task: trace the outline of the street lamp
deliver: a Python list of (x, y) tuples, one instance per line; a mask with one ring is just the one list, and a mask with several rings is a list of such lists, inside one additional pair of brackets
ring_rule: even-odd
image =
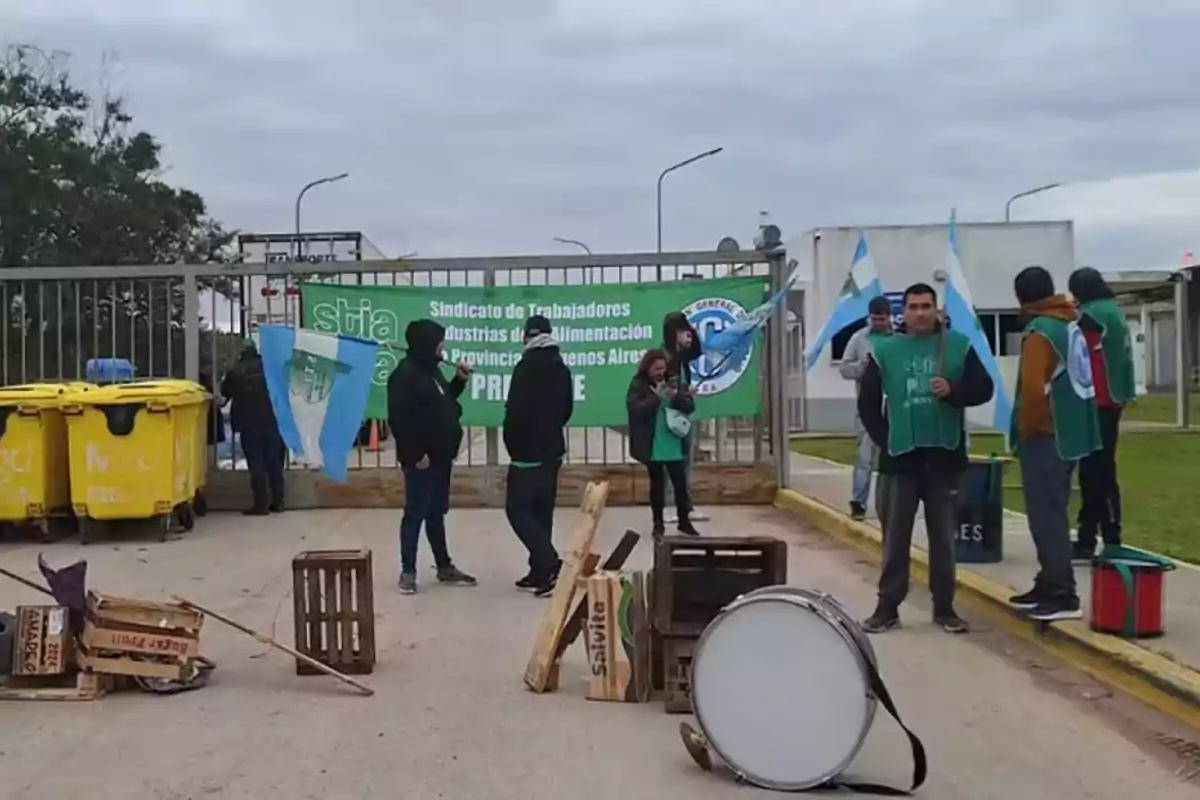
[[(662, 190), (663, 180), (669, 173), (708, 157), (716, 155), (723, 151), (723, 147), (718, 147), (711, 150), (701, 153), (679, 162), (663, 170), (658, 177), (657, 184), (657, 201), (656, 205), (657, 215), (657, 253), (662, 254)], [(662, 281), (662, 266), (660, 262), (657, 267), (658, 281)]]
[(574, 245), (582, 248), (590, 257), (593, 253), (586, 244), (580, 241), (573, 239), (554, 236), (553, 241), (564, 244)]
[(337, 175), (325, 177), (309, 182), (301, 189), (296, 198), (295, 203), (295, 218), (296, 252), (295, 257), (298, 259), (301, 255), (301, 206), (304, 195), (311, 189), (319, 185), (336, 182), (349, 177), (349, 173), (342, 173)]
[(1005, 207), (1005, 223), (1012, 221), (1010, 213), (1012, 204), (1015, 200), (1060, 187), (1064, 184), (1059, 182), (1055, 182), (1033, 188), (1016, 194), (1009, 198)]

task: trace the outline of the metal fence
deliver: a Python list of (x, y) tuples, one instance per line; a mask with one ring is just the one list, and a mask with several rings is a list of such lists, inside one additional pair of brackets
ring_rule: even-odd
[[(236, 359), (240, 339), (262, 322), (299, 323), (299, 285), (305, 279), (348, 285), (461, 286), (557, 286), (709, 279), (731, 275), (761, 275), (775, 287), (783, 280), (784, 251), (767, 253), (754, 251), (570, 256), (507, 257), (302, 264), (283, 263), (15, 268), (0, 269), (0, 378), (5, 386), (40, 381), (83, 380), (88, 358), (125, 358), (138, 367), (138, 378), (188, 378), (218, 388), (224, 369)], [(698, 426), (699, 459), (723, 462), (763, 461), (782, 449), (787, 420), (772, 411), (783, 408), (784, 340), (783, 324), (771, 324), (762, 373), (763, 413), (750, 418), (726, 418)], [(568, 462), (611, 465), (629, 461), (627, 442), (619, 429), (572, 428), (568, 437)], [(508, 460), (496, 428), (467, 430), (460, 464), (504, 464)], [(386, 427), (374, 448), (365, 425), (362, 443), (351, 456), (351, 468), (394, 467), (395, 461)], [(242, 468), (235, 444), (213, 445), (219, 468)]]

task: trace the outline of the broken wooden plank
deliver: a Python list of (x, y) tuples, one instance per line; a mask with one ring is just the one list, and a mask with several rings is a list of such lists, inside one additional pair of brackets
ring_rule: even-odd
[(552, 688), (558, 648), (576, 592), (576, 584), (592, 547), (607, 500), (609, 489), (608, 482), (590, 483), (586, 488), (581, 508), (583, 515), (571, 537), (569, 547), (563, 556), (557, 583), (541, 625), (524, 676), (525, 683), (532, 691), (542, 693)]
[[(555, 656), (555, 661), (560, 660), (564, 653), (582, 632), (586, 617), (586, 602), (583, 596), (574, 598), (572, 609), (563, 630)], [(616, 546), (600, 566), (598, 570), (613, 571), (620, 570), (631, 555), (640, 539), (640, 534), (628, 528)]]

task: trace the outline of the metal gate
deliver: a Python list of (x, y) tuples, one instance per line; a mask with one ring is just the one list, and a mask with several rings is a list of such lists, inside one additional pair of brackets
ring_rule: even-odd
[[(7, 268), (0, 272), (0, 376), (4, 386), (38, 381), (83, 380), (88, 358), (125, 358), (137, 365), (139, 378), (178, 377), (218, 386), (225, 367), (236, 358), (239, 340), (262, 319), (298, 324), (296, 295), (303, 279), (354, 285), (466, 286), (580, 285), (706, 279), (736, 275), (761, 275), (773, 292), (784, 279), (785, 254), (783, 250), (756, 251), (425, 259), (347, 263), (244, 263), (232, 264)], [(769, 326), (762, 373), (763, 413), (751, 418), (728, 418), (699, 426), (700, 458), (718, 462), (774, 462), (782, 485), (786, 482), (788, 428), (784, 403), (786, 324), (781, 310)], [(630, 459), (625, 438), (618, 429), (571, 428), (567, 461), (590, 464), (624, 464)], [(496, 428), (468, 429), (460, 464), (496, 465), (508, 462)], [(352, 457), (351, 468), (388, 467), (396, 463), (386, 440), (377, 448), (360, 447)], [(218, 463), (222, 468), (239, 468), (237, 453), (227, 450)], [(265, 285), (276, 287), (268, 293), (252, 290)]]

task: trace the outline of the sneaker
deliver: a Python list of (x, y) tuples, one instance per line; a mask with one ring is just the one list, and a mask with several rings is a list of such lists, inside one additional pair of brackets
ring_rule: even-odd
[(398, 588), (400, 593), (408, 595), (416, 594), (418, 590), (417, 577), (415, 573), (409, 572), (402, 572), (399, 577)]
[(1031, 610), (1035, 608), (1039, 605), (1039, 593), (1036, 587), (1034, 589), (1027, 592), (1011, 596), (1008, 601), (1009, 605), (1017, 609), (1024, 610)]
[(692, 525), (690, 521), (680, 522), (676, 529), (682, 534), (693, 536), (701, 536), (700, 532)]
[(855, 502), (850, 502), (850, 515), (853, 520), (860, 521), (864, 520), (866, 516), (866, 510), (863, 504)]
[(535, 597), (542, 598), (546, 598), (552, 596), (555, 590), (557, 583), (557, 574), (548, 579), (544, 580), (535, 588), (533, 593)]
[(268, 516), (270, 512), (267, 508), (253, 507), (242, 512), (243, 516), (252, 517)]
[(672, 511), (665, 512), (665, 517), (664, 522), (667, 524), (676, 524), (678, 521), (678, 517), (677, 513)]
[(268, 508), (270, 514), (276, 514), (283, 513), (284, 507), (282, 503), (271, 503)]
[(959, 617), (954, 611), (943, 614), (934, 614), (933, 623), (944, 631), (951, 634), (963, 634), (969, 632), (969, 626), (967, 622)]
[(1028, 614), (1029, 618), (1037, 621), (1046, 622), (1062, 620), (1081, 619), (1083, 615), (1078, 597), (1073, 596), (1069, 597), (1045, 598), (1033, 609)]
[(1095, 556), (1095, 545), (1088, 546), (1078, 541), (1072, 543), (1072, 563), (1075, 565), (1087, 565), (1091, 563)]
[(693, 522), (706, 522), (711, 521), (711, 517), (699, 509), (693, 508), (690, 513), (690, 520)]
[(665, 535), (665, 525), (661, 522), (654, 522), (652, 530), (652, 538), (659, 539)]
[(536, 575), (531, 571), (523, 577), (517, 580), (514, 584), (517, 589), (522, 590), (532, 590), (537, 588), (539, 583)]
[(476, 578), (463, 572), (456, 567), (453, 565), (437, 570), (437, 578), (439, 582), (450, 585), (467, 586), (476, 586), (477, 582)]
[(862, 623), (863, 630), (869, 634), (879, 634), (894, 629), (900, 628), (901, 622), (898, 613), (878, 610)]

